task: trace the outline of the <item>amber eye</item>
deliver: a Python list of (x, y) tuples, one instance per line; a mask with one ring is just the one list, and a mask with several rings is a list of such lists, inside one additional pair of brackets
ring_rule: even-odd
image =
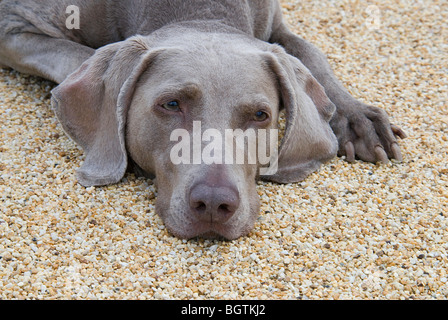
[(254, 120), (260, 122), (265, 121), (269, 116), (266, 112), (262, 111), (257, 111), (259, 112), (256, 112), (254, 116)]
[(162, 104), (161, 106), (165, 109), (172, 112), (179, 112), (180, 110), (180, 105), (178, 101), (170, 101), (170, 102)]

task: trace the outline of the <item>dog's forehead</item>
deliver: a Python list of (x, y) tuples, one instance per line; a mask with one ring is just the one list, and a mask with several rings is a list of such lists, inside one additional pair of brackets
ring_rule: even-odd
[(185, 71), (191, 71), (193, 69), (198, 72), (202, 72), (214, 69), (222, 72), (226, 70), (219, 70), (220, 67), (228, 69), (229, 66), (245, 65), (249, 66), (254, 65), (257, 61), (253, 59), (263, 51), (258, 47), (263, 44), (253, 41), (255, 40), (243, 36), (195, 32), (187, 32), (181, 35), (178, 34), (167, 37), (160, 41), (151, 39), (151, 43), (157, 43), (157, 47), (166, 49), (161, 58), (169, 63), (182, 66)]
[(161, 55), (160, 59), (156, 59), (155, 72), (158, 74), (162, 74), (164, 79), (170, 82), (179, 84), (188, 83), (197, 83), (198, 87), (205, 91), (223, 95), (228, 97), (233, 96), (237, 96), (243, 98), (248, 94), (275, 94), (276, 90), (276, 84), (275, 77), (266, 65), (263, 59), (262, 51), (248, 45), (241, 45), (241, 43), (223, 43), (202, 44), (194, 43), (182, 47), (172, 48), (167, 48)]
[(169, 46), (164, 46), (148, 69), (139, 81), (139, 87), (143, 87), (147, 97), (156, 98), (164, 93), (176, 92), (193, 94), (211, 102), (215, 98), (221, 107), (223, 104), (236, 105), (248, 104), (255, 100), (271, 104), (277, 102), (277, 83), (276, 78), (263, 59), (263, 51), (255, 46), (238, 41), (211, 41), (207, 43), (200, 41), (194, 41), (190, 43), (173, 43)]

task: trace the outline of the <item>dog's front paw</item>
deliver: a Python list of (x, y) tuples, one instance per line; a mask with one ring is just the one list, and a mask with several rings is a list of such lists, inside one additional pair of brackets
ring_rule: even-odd
[(387, 113), (383, 109), (366, 105), (359, 103), (358, 105), (351, 107), (338, 108), (330, 123), (333, 130), (338, 139), (339, 145), (338, 156), (346, 156), (347, 161), (354, 162), (356, 158), (370, 162), (380, 162), (387, 163), (391, 158), (402, 162), (402, 155), (396, 137), (403, 139), (407, 136), (404, 131), (397, 126), (390, 123)]

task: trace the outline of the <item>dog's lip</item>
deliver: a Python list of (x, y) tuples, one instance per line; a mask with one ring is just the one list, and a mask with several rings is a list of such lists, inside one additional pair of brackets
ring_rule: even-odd
[(187, 230), (175, 230), (167, 225), (169, 231), (176, 236), (183, 239), (189, 239), (200, 238), (212, 240), (231, 240), (239, 237), (244, 234), (239, 234), (235, 238), (235, 233), (232, 226), (224, 224), (209, 223), (198, 221), (191, 225), (191, 227)]
[(214, 223), (192, 219), (190, 215), (186, 212), (184, 213), (187, 219), (183, 220), (175, 219), (166, 211), (161, 209), (162, 207), (156, 205), (156, 212), (162, 219), (167, 230), (176, 237), (187, 240), (195, 238), (214, 239), (234, 239), (235, 232), (234, 227), (228, 223)]

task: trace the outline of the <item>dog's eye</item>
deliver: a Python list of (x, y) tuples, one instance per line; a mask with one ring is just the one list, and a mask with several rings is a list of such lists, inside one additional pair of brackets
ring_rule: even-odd
[(257, 112), (256, 112), (254, 116), (254, 120), (259, 122), (264, 121), (267, 119), (268, 119), (269, 115), (265, 112), (263, 111), (259, 111)]
[(170, 102), (162, 104), (162, 107), (167, 110), (170, 111), (175, 112), (179, 112), (180, 110), (180, 105), (178, 101), (170, 101)]

